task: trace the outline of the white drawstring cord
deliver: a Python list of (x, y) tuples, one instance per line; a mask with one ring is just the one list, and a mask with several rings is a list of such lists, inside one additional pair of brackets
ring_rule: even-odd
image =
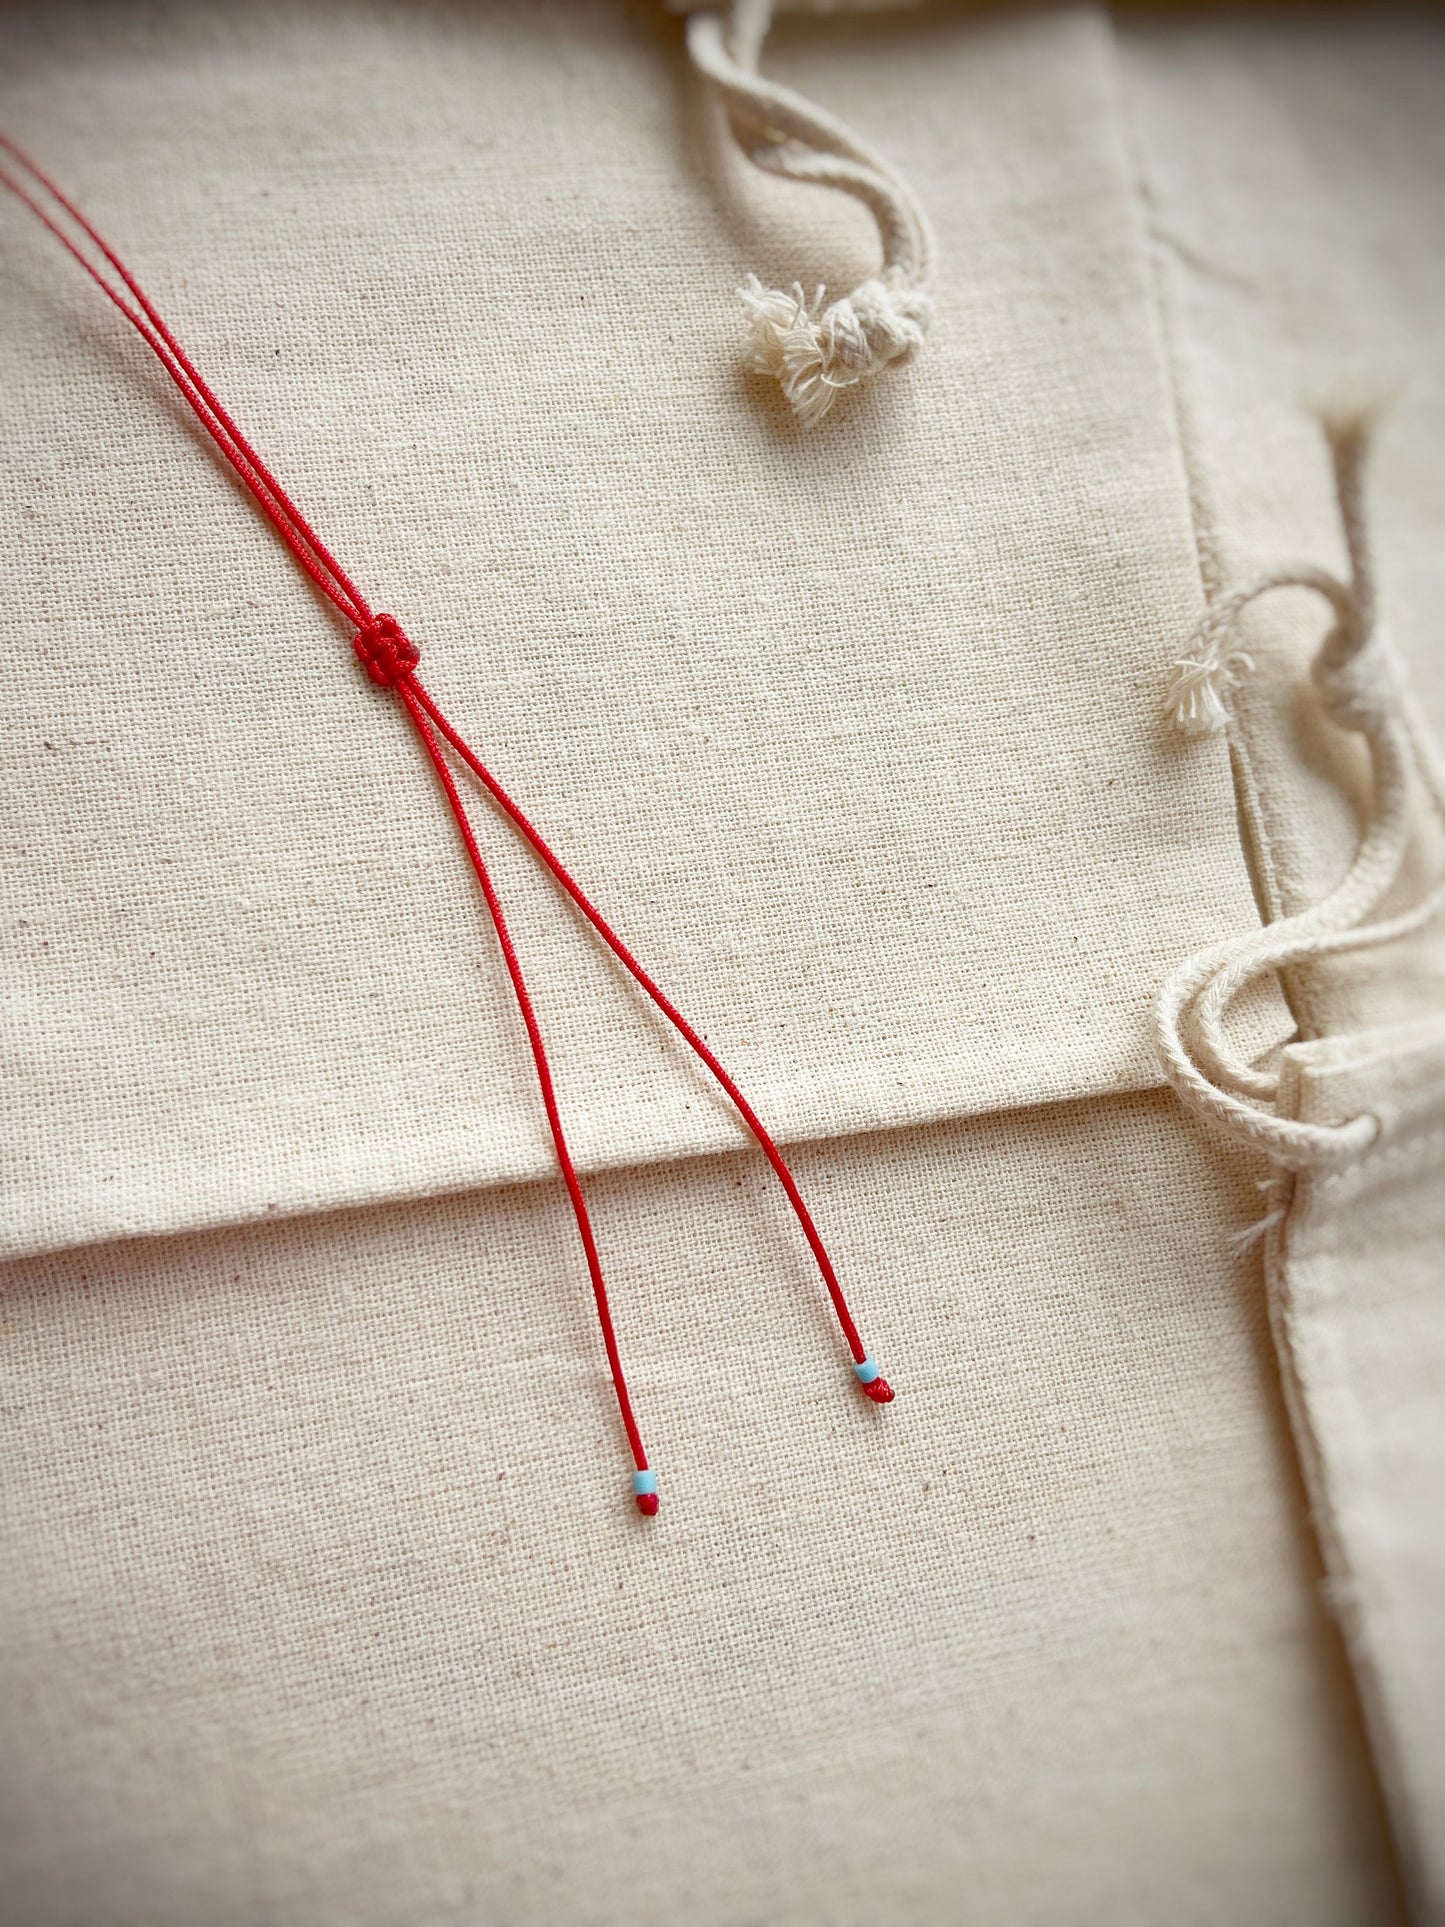
[(1222, 1027), (1229, 1006), (1246, 985), (1267, 973), (1330, 950), (1388, 941), (1387, 925), (1360, 926), (1396, 880), (1406, 854), (1410, 832), (1408, 772), (1412, 759), (1404, 729), (1395, 723), (1366, 733), (1372, 752), (1373, 792), (1370, 823), (1345, 878), (1330, 895), (1305, 911), (1238, 940), (1233, 957), (1216, 968), (1199, 998), (1196, 1014), (1198, 1057), (1215, 1077), (1238, 1092), (1271, 1101), (1277, 1093), (1277, 1076), (1254, 1069), (1236, 1056)]
[(1411, 782), (1418, 783), (1445, 825), (1445, 761), (1405, 683), (1403, 668), (1378, 627), (1363, 495), (1363, 474), (1372, 418), (1360, 410), (1325, 419), (1350, 564), (1349, 582), (1311, 565), (1275, 572), (1222, 599), (1208, 612), (1197, 633), (1198, 652), (1178, 665), (1168, 701), (1172, 720), (1188, 734), (1218, 733), (1228, 725), (1227, 692), (1254, 663), (1236, 641), (1238, 620), (1252, 601), (1274, 588), (1304, 587), (1325, 597), (1336, 618), (1316, 658), (1313, 674), (1331, 720), (1363, 737), (1371, 760), (1371, 817), (1345, 877), (1326, 898), (1295, 916), (1211, 946), (1180, 966), (1163, 987), (1155, 1030), (1161, 1061), (1173, 1087), (1190, 1107), (1289, 1168), (1341, 1164), (1360, 1154), (1378, 1135), (1377, 1121), (1365, 1115), (1336, 1126), (1318, 1126), (1283, 1118), (1267, 1107), (1278, 1097), (1279, 1079), (1242, 1061), (1223, 1029), (1230, 1004), (1249, 983), (1288, 964), (1390, 942), (1419, 928), (1445, 907), (1445, 879), (1439, 879), (1416, 905), (1380, 923), (1365, 922), (1399, 877), (1410, 840)]
[(799, 282), (789, 291), (767, 287), (753, 274), (739, 291), (751, 324), (750, 367), (778, 380), (799, 421), (808, 428), (822, 421), (842, 392), (908, 360), (922, 347), (933, 308), (928, 290), (934, 250), (930, 225), (911, 189), (883, 158), (838, 120), (791, 91), (761, 78), (757, 62), (771, 22), (772, 0), (734, 0), (727, 22), (714, 12), (695, 13), (686, 24), (690, 58), (725, 111), (735, 142), (754, 165), (785, 178), (836, 188), (862, 201), (878, 224), (883, 256), (880, 272), (830, 304), (820, 286), (810, 299)]

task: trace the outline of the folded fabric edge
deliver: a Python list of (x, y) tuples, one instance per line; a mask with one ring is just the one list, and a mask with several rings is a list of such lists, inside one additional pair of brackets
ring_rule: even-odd
[[(554, 1179), (557, 1175), (540, 1112), (530, 1137), (486, 1142), (452, 1130), (401, 1147), (383, 1132), (334, 1143), (321, 1155), (313, 1145), (268, 1158), (238, 1165), (211, 1160), (179, 1173), (170, 1165), (105, 1174), (77, 1172), (74, 1183), (11, 1199), (0, 1236), (0, 1262), (125, 1239), (197, 1233), (266, 1220), (409, 1202)], [(779, 1143), (797, 1145), (990, 1117), (1145, 1093), (1165, 1083), (1155, 1064), (1135, 1049), (1110, 1067), (1068, 1056), (1019, 1065), (1014, 1089), (1001, 1104), (995, 1086), (986, 1102), (974, 1103), (947, 1065), (935, 1066), (933, 1078), (902, 1062), (891, 1092), (872, 1076), (847, 1093), (829, 1089), (789, 1120), (767, 1119)], [(752, 1140), (721, 1097), (700, 1080), (693, 1098), (637, 1108), (627, 1137), (579, 1147), (576, 1168), (585, 1176), (753, 1149)], [(1282, 1005), (1273, 999), (1257, 1013), (1262, 1050), (1282, 1041), (1287, 1024)]]

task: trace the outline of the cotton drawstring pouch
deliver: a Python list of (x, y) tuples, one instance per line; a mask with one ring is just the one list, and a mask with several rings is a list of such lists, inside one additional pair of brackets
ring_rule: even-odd
[[(47, 1714), (16, 1729), (37, 1788), (65, 1761), (71, 1798), (39, 1825), (25, 1892), (92, 1894), (90, 1841), (147, 1842), (117, 1869), (159, 1914), (228, 1844), (277, 1919), (523, 1911), (705, 1919), (807, 1896), (843, 1919), (973, 1895), (1048, 1912), (1161, 1913), (1206, 1858), (1245, 1912), (1285, 1890), (1370, 1917), (1368, 1812), (1344, 1797), (1355, 1760), (1314, 1706), (1316, 1637), (1243, 1308), (1211, 1241), (1251, 1207), (1234, 1158), (1203, 1152), (1157, 1086), (1146, 1009), (1164, 962), (1252, 919), (1217, 743), (1153, 759), (1157, 672), (1195, 617), (1193, 575), (1096, 23), (1066, 17), (899, 37), (876, 63), (822, 31), (763, 60), (896, 155), (940, 226), (936, 323), (916, 368), (857, 386), (809, 437), (736, 364), (736, 288), (752, 268), (783, 288), (826, 240), (829, 284), (850, 289), (876, 267), (876, 234), (842, 197), (774, 181), (777, 245), (731, 239), (676, 137), (682, 45), (573, 8), (562, 62), (539, 10), (491, 15), (481, 57), (428, 44), (425, 14), (326, 22), (326, 85), (388, 73), (388, 141), (318, 99), (306, 15), (287, 16), (262, 69), (233, 51), (204, 133), (153, 106), (174, 158), (159, 177), (103, 88), (73, 126), (57, 78), (16, 93), (15, 120), (144, 262), (189, 264), (162, 292), (324, 528), (427, 619), (428, 668), (455, 662), (509, 785), (528, 795), (789, 1142), (851, 1273), (865, 1277), (909, 1393), (881, 1454), (842, 1374), (814, 1374), (814, 1306), (764, 1185), (733, 1124), (624, 1023), (578, 1038), (569, 1009), (613, 1012), (607, 985), (572, 998), (576, 932), (542, 922), (502, 841), (496, 859), (600, 1227), (625, 1222), (619, 1311), (677, 1504), (641, 1536), (617, 1531), (582, 1283), (520, 1030), (494, 999), (447, 813), (412, 810), (421, 770), (341, 638), (326, 670), (292, 636), (328, 641), (249, 506), (228, 496), (23, 235), (6, 289), (37, 421), (65, 453), (13, 590), (29, 650), (46, 652), (50, 710), (33, 740), (40, 884), (77, 788), (108, 754), (110, 816), (137, 854), (111, 895), (83, 848), (70, 863), (75, 904), (142, 903), (159, 972), (178, 954), (194, 982), (143, 1027), (122, 930), (67, 936), (52, 902), (24, 907), (53, 954), (27, 1035), (49, 1100), (8, 1235), (43, 1248), (14, 1278), (18, 1644)], [(94, 395), (165, 484), (196, 575), (169, 577), (177, 535), (135, 516), (68, 433)], [(93, 529), (114, 654), (67, 573), (38, 606), (31, 567)], [(176, 773), (133, 718), (131, 669), (154, 711), (203, 688), (192, 758)], [(182, 823), (226, 916), (218, 926), (167, 826), (135, 830), (140, 784)], [(262, 305), (243, 317), (202, 277), (212, 236)], [(259, 766), (226, 761), (259, 694), (275, 726)], [(205, 47), (176, 32), (165, 73), (210, 72), (213, 16)], [(511, 286), (509, 206), (544, 236)], [(734, 1334), (733, 1370), (714, 1374), (690, 1324)], [(615, 105), (602, 167), (596, 158), (593, 78)], [(237, 967), (226, 1004), (205, 1002), (211, 957)], [(745, 766), (767, 768), (783, 807), (738, 789)], [(356, 962), (317, 961), (329, 913)], [(364, 269), (327, 240), (358, 221)], [(1091, 1691), (1057, 1692), (1061, 1650)], [(659, 330), (657, 288), (690, 295)], [(336, 785), (312, 802), (313, 746)], [(79, 720), (91, 689), (117, 728)], [(701, 877), (671, 859), (684, 825)], [(58, 1021), (68, 970), (88, 993)]]

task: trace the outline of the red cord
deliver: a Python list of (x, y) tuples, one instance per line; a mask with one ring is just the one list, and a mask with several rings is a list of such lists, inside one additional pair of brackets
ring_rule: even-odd
[(816, 1260), (855, 1363), (861, 1363), (867, 1355), (828, 1254), (810, 1212), (777, 1145), (725, 1067), (603, 917), (527, 817), (446, 720), (419, 682), (413, 684), (419, 701), (446, 740), (469, 767), (615, 955), (672, 1024), (719, 1083), (759, 1145), (783, 1187)]
[[(42, 222), (146, 342), (190, 408), (312, 582), (353, 627), (355, 652), (374, 681), (398, 695), (436, 774), (492, 920), (529, 1042), (542, 1101), (584, 1251), (622, 1422), (639, 1472), (649, 1469), (623, 1372), (601, 1261), (581, 1185), (567, 1145), (544, 1041), (507, 922), (438, 736), (470, 770), (610, 949), (717, 1080), (767, 1158), (797, 1218), (817, 1264), (855, 1364), (863, 1365), (867, 1356), (827, 1250), (789, 1168), (773, 1139), (721, 1062), (633, 955), (537, 830), (451, 724), (415, 675), (421, 653), (392, 616), (376, 613), (222, 404), (125, 264), (71, 199), (13, 142), (0, 132), (0, 150), (76, 224), (133, 299), (129, 301), (22, 182), (0, 167), (0, 182)], [(861, 1387), (874, 1402), (887, 1403), (893, 1395), (886, 1381), (876, 1375)], [(656, 1491), (641, 1491), (635, 1502), (648, 1515), (658, 1510)]]
[(394, 685), (415, 724), (445, 794), (470, 863), (480, 884), (504, 957), (531, 1048), (536, 1075), (563, 1178), (572, 1205), (594, 1293), (598, 1317), (621, 1414), (637, 1469), (646, 1470), (648, 1463), (630, 1399), (616, 1339), (600, 1257), (580, 1182), (565, 1138), (544, 1041), (501, 904), (480, 851), (455, 782), (436, 737), (422, 708), (408, 671)]

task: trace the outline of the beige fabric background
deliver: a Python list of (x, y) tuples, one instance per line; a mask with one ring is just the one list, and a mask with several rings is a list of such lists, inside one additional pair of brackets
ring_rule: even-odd
[(886, 1339), (899, 1401), (880, 1412), (851, 1393), (802, 1261), (757, 1160), (745, 1155), (609, 1176), (592, 1187), (666, 1499), (654, 1528), (631, 1512), (561, 1192), (549, 1185), (48, 1256), (11, 1267), (6, 1287), (8, 1569), (0, 1696), (10, 1709), (3, 1781), (12, 1922), (408, 1927), (415, 1922), (1279, 1921), (1356, 1927), (1395, 1917), (1387, 1852), (1334, 1638), (1322, 1609), (1275, 1387), (1256, 1259), (1230, 1263), (1223, 1227), (1255, 1209), (1250, 1178), (1203, 1148), (1163, 1094), (807, 1147), (799, 1164)]
[[(1126, 59), (1101, 15), (902, 18), (789, 26), (770, 64), (877, 136), (908, 170), (941, 228), (945, 283), (930, 355), (806, 443), (736, 369), (740, 275), (848, 279), (870, 263), (867, 223), (829, 198), (750, 178), (702, 128), (672, 22), (641, 6), (223, 8), (8, 8), (0, 121), (37, 146), (117, 237), (321, 527), (422, 639), (435, 686), (787, 1135), (900, 1397), (886, 1413), (859, 1402), (773, 1190), (734, 1127), (498, 834), (488, 831), (537, 991), (593, 1197), (665, 1504), (652, 1529), (632, 1515), (577, 1251), (549, 1166), (523, 1050), (466, 876), (400, 727), (85, 289), (13, 215), (0, 224), (0, 484), (10, 626), (9, 1127), (0, 1645), (6, 1927), (404, 1927), (459, 1922), (1249, 1922), (1367, 1927), (1401, 1917), (1391, 1849), (1280, 1406), (1258, 1260), (1229, 1239), (1262, 1210), (1255, 1179), (1154, 1091), (1147, 1006), (1181, 953), (1256, 916), (1225, 748), (1171, 742), (1158, 723), (1164, 677), (1201, 603), (1198, 426), (1266, 473), (1276, 450), (1236, 431), (1222, 375), (1186, 411), (1181, 341), (1224, 325), (1161, 282), (1146, 204), (1241, 138), (1236, 122), (1185, 114), (1197, 51), (1156, 41)], [(1280, 800), (1338, 853), (1349, 830), (1325, 769), (1298, 783), (1282, 747)], [(1229, 222), (1266, 231), (1275, 191), (1270, 144), (1230, 170)], [(1228, 539), (1272, 561), (1278, 532), (1243, 499)], [(1273, 293), (1224, 356), (1279, 334)], [(1255, 55), (1219, 30), (1214, 91)], [(1329, 538), (1318, 476), (1298, 546)], [(1261, 1045), (1288, 1027), (1272, 1002), (1251, 1017)], [(1405, 477), (1390, 524), (1429, 509)]]

